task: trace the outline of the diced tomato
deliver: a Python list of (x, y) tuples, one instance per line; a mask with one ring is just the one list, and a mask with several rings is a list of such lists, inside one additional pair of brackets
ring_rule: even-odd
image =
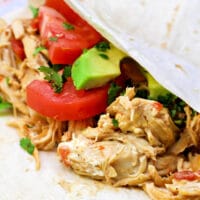
[(33, 29), (39, 30), (39, 18), (38, 17), (36, 18), (31, 19), (30, 24)]
[(78, 26), (76, 24), (70, 23), (73, 27), (72, 29), (68, 29), (64, 27), (64, 24), (68, 23), (73, 20), (65, 19), (62, 15), (52, 8), (44, 6), (41, 6), (39, 12), (39, 28), (41, 37), (44, 42), (49, 49), (49, 55), (50, 59), (53, 64), (72, 64), (75, 59), (82, 53), (83, 49), (89, 48), (99, 42), (102, 38), (98, 32), (97, 32), (90, 26), (85, 22)]
[(76, 13), (70, 8), (64, 0), (46, 0), (44, 5), (45, 5), (49, 7), (53, 8), (63, 15), (66, 19), (68, 19), (69, 22), (75, 24), (73, 25), (78, 25), (83, 23), (84, 22), (85, 24), (85, 21)]
[(27, 90), (27, 104), (33, 109), (39, 113), (45, 116), (53, 118), (57, 120), (65, 121), (66, 120), (80, 120), (92, 117), (105, 111), (107, 104), (107, 96), (108, 86), (106, 86), (99, 88), (88, 90), (81, 90), (77, 91), (74, 86), (71, 78), (64, 84), (63, 91), (59, 94), (54, 92), (49, 83), (45, 81), (35, 80), (28, 85)]
[(81, 40), (74, 41), (67, 39), (63, 38), (65, 39), (61, 39), (56, 42), (52, 42), (50, 47), (49, 48), (49, 56), (51, 60), (52, 63), (66, 64), (72, 64), (77, 57), (81, 54), (84, 48), (86, 42), (85, 41), (80, 39)]
[(196, 172), (188, 171), (179, 171), (181, 172), (177, 172), (174, 174), (174, 178), (177, 180), (184, 180), (193, 181), (197, 179), (199, 177), (194, 173)]
[(11, 42), (11, 46), (15, 54), (22, 60), (25, 58), (25, 54), (23, 44), (21, 40), (18, 40), (13, 38), (9, 41)]
[(40, 35), (42, 39), (46, 39), (47, 40), (52, 36), (56, 37), (63, 32), (64, 32), (64, 28), (62, 27), (62, 23), (66, 21), (66, 19), (59, 13), (55, 10), (51, 8), (43, 6), (41, 6), (39, 10), (39, 18), (38, 16), (39, 21), (39, 25)]

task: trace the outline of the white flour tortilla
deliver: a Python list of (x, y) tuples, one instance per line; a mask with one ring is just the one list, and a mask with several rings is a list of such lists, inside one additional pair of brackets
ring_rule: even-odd
[(114, 188), (76, 175), (69, 169), (68, 169), (61, 164), (55, 152), (40, 152), (41, 160), (41, 169), (38, 171), (35, 170), (35, 163), (34, 158), (19, 147), (19, 138), (15, 129), (10, 129), (5, 123), (13, 118), (6, 116), (1, 116), (0, 123), (0, 200), (108, 200), (112, 199), (119, 200), (128, 200), (132, 199), (137, 200), (150, 200), (141, 190)]
[(166, 1), (158, 0), (64, 0), (72, 5), (71, 6), (101, 32), (104, 36), (126, 52), (143, 66), (164, 86), (172, 92), (184, 100), (197, 111), (200, 112), (200, 32), (200, 0), (164, 0)]
[[(35, 159), (19, 147), (19, 138), (16, 130), (9, 127), (5, 123), (14, 119), (8, 115), (0, 115), (0, 200), (108, 200), (112, 199), (119, 200), (128, 200), (132, 199), (137, 200), (150, 200), (141, 190), (121, 188), (115, 188), (75, 175), (71, 170), (66, 168), (60, 163), (55, 151), (53, 152), (40, 152), (41, 160), (41, 169), (38, 171), (35, 170)], [(3, 16), (7, 21), (11, 21), (14, 18), (20, 16), (30, 16), (25, 8), (22, 7), (18, 10), (16, 10)]]

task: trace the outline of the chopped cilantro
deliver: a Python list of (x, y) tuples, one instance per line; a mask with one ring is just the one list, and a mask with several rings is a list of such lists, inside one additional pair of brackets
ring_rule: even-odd
[(98, 55), (104, 59), (108, 60), (109, 59), (108, 55), (101, 53)]
[(98, 51), (106, 52), (109, 48), (110, 50), (110, 44), (108, 42), (104, 41), (99, 43), (94, 47), (96, 47)]
[(119, 124), (118, 119), (117, 121), (114, 117), (112, 120), (113, 127), (114, 126), (116, 128), (120, 127), (119, 126)]
[(35, 147), (32, 143), (30, 139), (28, 138), (22, 138), (20, 141), (20, 146), (26, 151), (30, 154), (32, 155), (34, 151)]
[(57, 64), (53, 64), (51, 67), (53, 70), (57, 72), (63, 68), (63, 65)]
[(12, 104), (8, 102), (1, 102), (0, 105), (0, 111), (12, 108)]
[(12, 104), (8, 102), (5, 102), (2, 98), (1, 96), (0, 98), (0, 111), (4, 111), (4, 110), (12, 108)]
[(116, 84), (114, 83), (112, 83), (108, 91), (108, 104), (111, 104), (115, 99), (118, 95), (120, 91), (122, 88)]
[(176, 115), (177, 111), (174, 109), (173, 108), (170, 112), (171, 117), (174, 118)]
[(49, 40), (55, 42), (58, 40), (58, 37), (50, 37)]
[(159, 95), (156, 100), (163, 104), (164, 107), (168, 108), (170, 116), (171, 116), (174, 123), (180, 128), (181, 128), (185, 127), (186, 121), (186, 115), (184, 109), (184, 108), (186, 105), (186, 103), (179, 98), (173, 94), (172, 93), (168, 93), (165, 95)]
[(185, 125), (185, 120), (183, 119), (177, 119), (179, 120), (174, 120), (174, 122), (176, 125), (181, 127), (181, 125), (182, 127), (184, 123)]
[(74, 30), (75, 29), (74, 26), (66, 22), (63, 22), (63, 27), (67, 30)]
[(146, 99), (148, 98), (148, 90), (144, 89), (139, 89), (136, 91), (136, 95), (134, 96)]
[(31, 4), (29, 7), (32, 12), (33, 16), (33, 18), (36, 18), (37, 17), (39, 12), (39, 8), (33, 7)]
[(58, 72), (51, 68), (45, 66), (41, 66), (39, 69), (39, 71), (43, 72), (45, 74), (45, 78), (44, 79), (48, 81), (50, 84), (51, 82), (52, 87), (54, 90), (54, 92), (59, 93), (62, 91), (63, 83), (62, 77)]
[(43, 46), (38, 46), (40, 47), (37, 47), (34, 51), (33, 55), (35, 56), (40, 52), (45, 49), (47, 49)]
[(63, 82), (65, 82), (69, 76), (70, 78), (71, 76), (71, 66), (66, 66), (63, 71), (62, 78), (63, 78)]
[(196, 111), (192, 109), (192, 116), (194, 116), (198, 114), (197, 111)]
[(176, 96), (171, 93), (167, 93), (166, 95), (159, 95), (156, 100), (163, 104), (166, 108), (167, 107), (172, 104), (174, 103), (174, 101), (178, 98)]
[(5, 80), (7, 85), (9, 86), (10, 82), (9, 76), (8, 78), (7, 76)]
[[(63, 68), (63, 65), (57, 64), (53, 65), (49, 66), (51, 67), (41, 66), (40, 65), (39, 71), (43, 72), (45, 75), (44, 79), (51, 83), (52, 87), (54, 90), (54, 92), (58, 93), (62, 92), (64, 82), (66, 81), (68, 77), (71, 77), (71, 65), (68, 65)], [(60, 73), (60, 70), (62, 70), (62, 73)]]

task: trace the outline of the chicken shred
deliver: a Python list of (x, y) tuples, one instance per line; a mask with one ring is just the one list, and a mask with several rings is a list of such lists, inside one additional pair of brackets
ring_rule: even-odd
[[(48, 54), (47, 49), (35, 54), (35, 49), (42, 45), (41, 41), (37, 32), (30, 24), (30, 20), (23, 20), (17, 19), (9, 26), (2, 20), (0, 20), (0, 96), (5, 100), (12, 103), (14, 114), (18, 117), (8, 125), (16, 127), (19, 131), (19, 137), (29, 137), (37, 149), (34, 153), (37, 161), (37, 168), (39, 168), (38, 150), (52, 150), (56, 148), (62, 162), (73, 169), (75, 173), (108, 183), (117, 187), (125, 186), (140, 187), (154, 200), (181, 200), (200, 199), (200, 156), (199, 152), (200, 138), (200, 114), (193, 114), (188, 106), (185, 107), (185, 112), (187, 119), (185, 128), (181, 129), (177, 128), (171, 118), (167, 109), (163, 107), (158, 108), (155, 101), (135, 97), (135, 88), (127, 88), (125, 96), (119, 96), (107, 109), (105, 113), (99, 116), (99, 120), (89, 119), (78, 121), (69, 121), (61, 122), (40, 115), (28, 107), (26, 103), (26, 87), (33, 79), (43, 79), (44, 75), (37, 69), (41, 66), (45, 66), (49, 67)], [(21, 41), (24, 47), (25, 55), (25, 59), (21, 60), (11, 47), (11, 39), (13, 38)], [(176, 173), (185, 173), (187, 172), (197, 174), (193, 180), (184, 179), (178, 180), (175, 176)], [(119, 123), (117, 128), (113, 123), (113, 118)]]

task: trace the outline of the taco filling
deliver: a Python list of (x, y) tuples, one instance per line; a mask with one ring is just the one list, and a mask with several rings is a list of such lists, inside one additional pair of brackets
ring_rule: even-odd
[(21, 137), (20, 145), (29, 153), (37, 157), (37, 150), (52, 150), (56, 148), (61, 162), (78, 174), (116, 186), (131, 186), (143, 188), (152, 199), (198, 199), (200, 195), (199, 189), (200, 179), (200, 156), (199, 152), (200, 132), (200, 114), (194, 110), (181, 99), (158, 83), (148, 71), (127, 54), (117, 48), (108, 41), (77, 14), (62, 0), (53, 1), (47, 0), (45, 4), (38, 8), (30, 7), (34, 14), (33, 19), (15, 19), (10, 26), (1, 21), (0, 26), (0, 105), (1, 111), (12, 108), (17, 119), (9, 124), (18, 129)]

